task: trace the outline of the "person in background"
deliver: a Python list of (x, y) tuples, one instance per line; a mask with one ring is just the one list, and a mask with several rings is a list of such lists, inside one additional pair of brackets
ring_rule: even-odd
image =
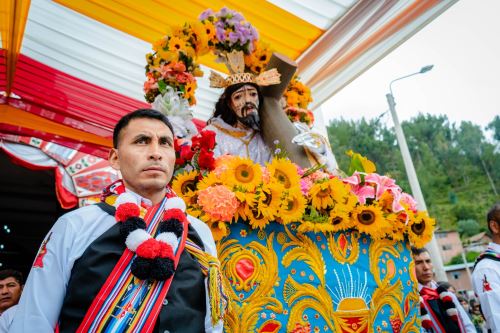
[(7, 332), (13, 319), (23, 288), (23, 276), (21, 272), (11, 269), (0, 270), (0, 333)]
[(456, 295), (456, 289), (453, 285), (446, 281), (438, 281), (437, 284), (438, 286), (442, 286), (444, 288), (448, 291), (451, 292)]
[(500, 202), (497, 202), (488, 212), (486, 218), (487, 225), (491, 235), (492, 241), (484, 252), (479, 255), (476, 261), (472, 275), (472, 280), (474, 291), (478, 298), (481, 306), (482, 313), (486, 320), (487, 328), (494, 332), (500, 332)]
[(439, 287), (433, 279), (434, 274), (432, 262), (428, 250), (424, 248), (412, 248), (412, 255), (415, 265), (415, 271), (418, 282), (418, 287), (421, 298), (421, 309), (422, 325), (425, 332), (429, 332), (436, 333), (440, 332), (455, 333), (470, 333), (477, 332), (471, 321), (455, 295), (443, 287)]

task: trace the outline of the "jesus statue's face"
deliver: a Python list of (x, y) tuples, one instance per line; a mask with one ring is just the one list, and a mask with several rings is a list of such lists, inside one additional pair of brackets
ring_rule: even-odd
[(230, 101), (230, 107), (235, 113), (238, 119), (238, 121), (247, 127), (259, 130), (259, 118), (258, 113), (259, 101), (259, 97), (257, 89), (251, 85), (244, 85), (239, 89), (232, 93)]

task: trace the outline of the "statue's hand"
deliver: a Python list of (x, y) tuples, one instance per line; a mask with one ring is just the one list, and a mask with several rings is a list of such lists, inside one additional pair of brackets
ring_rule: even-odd
[(325, 165), (325, 168), (331, 173), (336, 175), (338, 166), (334, 156), (329, 146), (327, 139), (319, 133), (310, 131), (306, 124), (299, 123), (293, 123), (299, 132), (294, 138), (293, 136), (292, 142), (301, 146), (307, 149), (316, 159), (319, 163)]

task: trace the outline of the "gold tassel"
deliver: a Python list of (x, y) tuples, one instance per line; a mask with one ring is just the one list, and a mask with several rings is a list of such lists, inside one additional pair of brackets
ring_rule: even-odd
[[(203, 251), (188, 244), (186, 244), (186, 248), (199, 262), (205, 275), (207, 276), (207, 283), (209, 299), (211, 311), (211, 320), (213, 325), (217, 325), (218, 321), (223, 319), (225, 314), (229, 311), (230, 304), (228, 296), (220, 267), (220, 263), (218, 259)], [(206, 270), (202, 268), (206, 266)]]

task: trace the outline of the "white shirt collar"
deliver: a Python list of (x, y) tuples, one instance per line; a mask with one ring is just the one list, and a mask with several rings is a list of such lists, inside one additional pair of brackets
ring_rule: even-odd
[(433, 289), (437, 289), (438, 285), (437, 284), (434, 280), (431, 280), (428, 285), (425, 286), (423, 285), (419, 282), (418, 285), (418, 290), (420, 291), (423, 287), (427, 287)]
[(500, 244), (494, 243), (495, 242), (490, 242), (488, 246), (488, 248), (489, 248), (498, 253), (500, 253)]
[(140, 202), (148, 207), (152, 206), (152, 201), (148, 199), (143, 197), (138, 194), (127, 188), (126, 187), (126, 192), (131, 194), (139, 200), (140, 200)]

